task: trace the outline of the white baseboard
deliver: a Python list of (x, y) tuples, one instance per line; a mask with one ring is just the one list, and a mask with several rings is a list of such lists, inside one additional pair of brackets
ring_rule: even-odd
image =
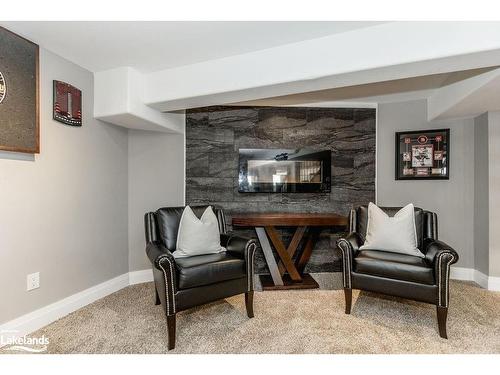
[(500, 277), (489, 277), (488, 280), (488, 290), (493, 291), (500, 291)]
[(148, 270), (134, 271), (129, 272), (129, 285), (133, 285), (143, 283), (149, 282), (153, 281), (153, 273), (152, 269), (146, 269)]
[(11, 332), (11, 336), (20, 337), (35, 331), (93, 302), (128, 286), (129, 284), (129, 274), (127, 273), (77, 293), (51, 304), (24, 315), (20, 317), (0, 325), (0, 332)]
[(481, 272), (477, 270), (473, 270), (473, 275), (474, 273), (473, 280), (474, 281), (482, 287), (482, 288), (489, 289), (489, 277)]
[(21, 337), (37, 330), (89, 304), (108, 295), (131, 285), (153, 281), (153, 276), (152, 269), (135, 271), (124, 274), (85, 290), (77, 293), (51, 304), (0, 325), (0, 332), (10, 332), (9, 336)]
[(500, 277), (496, 277), (488, 276), (481, 272), (477, 270), (471, 268), (455, 267), (451, 267), (451, 272), (450, 277), (453, 279), (460, 280), (473, 281), (479, 285), (483, 288), (492, 291), (500, 291)]
[(459, 267), (453, 267), (452, 265), (451, 269), (450, 276), (451, 279), (460, 280), (470, 281), (474, 281), (474, 269)]

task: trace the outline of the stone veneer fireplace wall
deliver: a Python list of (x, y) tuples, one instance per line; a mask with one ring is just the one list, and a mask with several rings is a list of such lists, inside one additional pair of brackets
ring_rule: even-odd
[[(186, 111), (186, 205), (208, 204), (221, 205), (226, 211), (229, 225), (233, 214), (249, 212), (333, 212), (347, 215), (351, 207), (375, 200), (375, 151), (376, 109), (356, 108), (269, 107), (210, 107)], [(238, 193), (238, 148), (303, 148), (332, 151), (332, 184), (331, 193)], [(340, 270), (341, 259), (335, 247), (335, 241), (342, 233), (332, 229), (322, 231), (305, 272), (330, 272)], [(256, 273), (263, 273), (267, 271), (262, 253), (259, 248), (256, 255)], [(256, 238), (254, 229), (236, 230), (243, 235)], [(287, 244), (291, 236), (291, 230), (283, 229), (282, 234)]]

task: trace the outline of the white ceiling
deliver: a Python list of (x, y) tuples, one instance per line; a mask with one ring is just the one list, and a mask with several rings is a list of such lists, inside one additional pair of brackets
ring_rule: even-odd
[(166, 22), (26, 22), (1, 22), (1, 25), (37, 43), (43, 47), (93, 72), (124, 66), (132, 67), (142, 72), (149, 72), (221, 58), (330, 35), (381, 24), (383, 22), (287, 22), (266, 22), (262, 21), (250, 22)]

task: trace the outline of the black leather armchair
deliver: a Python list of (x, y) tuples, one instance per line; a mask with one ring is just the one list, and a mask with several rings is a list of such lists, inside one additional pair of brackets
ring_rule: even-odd
[[(341, 250), (343, 259), (343, 282), (346, 306), (344, 311), (350, 315), (352, 299), (352, 289), (359, 289), (416, 300), (437, 305), (437, 310), (439, 333), (442, 338), (447, 338), (446, 323), (449, 300), (449, 286), (450, 266), (458, 261), (458, 254), (449, 246), (438, 240), (437, 214), (415, 207), (415, 219), (418, 241), (418, 247), (425, 256), (424, 258), (395, 253), (372, 250), (358, 250), (364, 242), (367, 230), (368, 212), (367, 206), (361, 206), (356, 209), (351, 210), (349, 218), (350, 235), (337, 241), (337, 246)], [(393, 216), (401, 208), (382, 208), (389, 216)]]
[[(184, 207), (161, 208), (155, 212), (145, 213), (146, 253), (152, 264), (155, 288), (155, 304), (163, 306), (167, 318), (168, 334), (168, 350), (175, 348), (176, 313), (189, 308), (231, 296), (244, 293), (247, 313), (248, 317), (253, 318), (253, 262), (256, 245), (255, 241), (226, 233), (224, 211), (220, 208), (212, 206), (218, 219), (221, 239), (221, 244), (228, 250), (223, 253), (180, 258), (175, 259), (172, 254), (176, 248), (177, 234)], [(191, 207), (196, 215), (200, 217), (208, 206)]]

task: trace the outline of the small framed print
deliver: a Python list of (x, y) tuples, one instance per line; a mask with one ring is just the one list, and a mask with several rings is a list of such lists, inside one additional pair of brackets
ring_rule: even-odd
[(67, 125), (79, 127), (82, 126), (82, 92), (77, 88), (65, 82), (54, 80), (53, 83), (53, 119)]
[(403, 171), (403, 175), (408, 176), (412, 176), (414, 173), (414, 169), (412, 168), (404, 168)]
[(396, 180), (414, 180), (421, 179), (425, 180), (434, 179), (449, 179), (450, 165), (450, 129), (438, 129), (436, 130), (408, 131), (396, 133), (395, 176)]
[(412, 167), (432, 167), (434, 158), (433, 157), (433, 144), (425, 144), (423, 145), (412, 145)]
[(441, 175), (442, 173), (442, 169), (440, 168), (432, 168), (431, 173), (434, 175)]
[(429, 173), (429, 169), (427, 168), (416, 168), (416, 175), (419, 176), (427, 176)]

